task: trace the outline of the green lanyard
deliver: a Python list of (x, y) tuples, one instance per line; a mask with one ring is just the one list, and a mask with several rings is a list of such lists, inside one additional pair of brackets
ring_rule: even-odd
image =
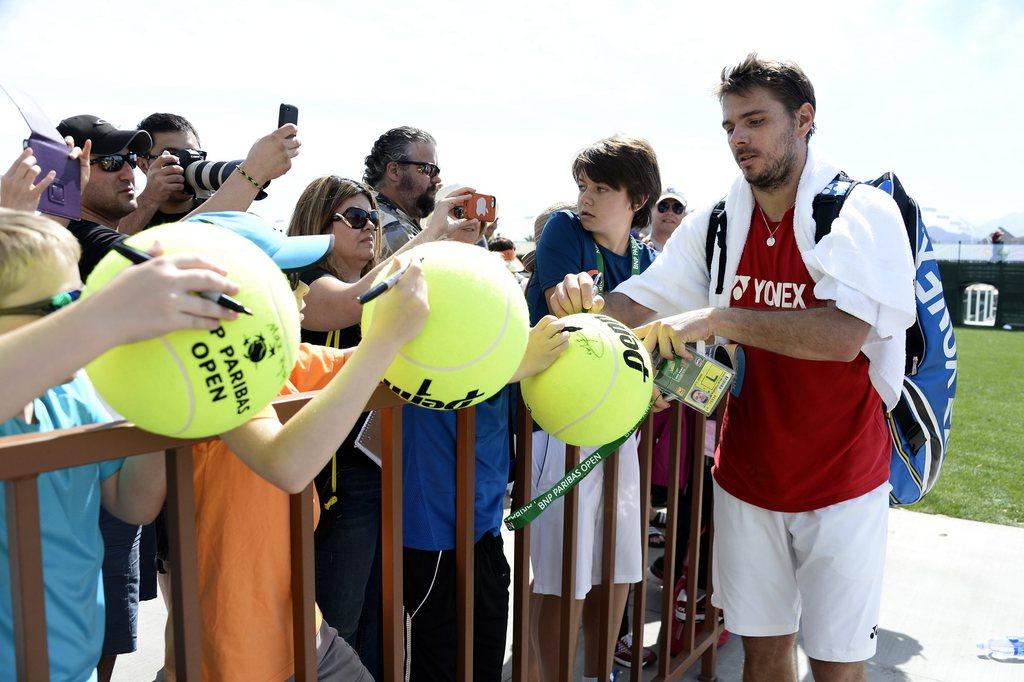
[[(636, 239), (631, 236), (629, 238), (630, 243), (631, 261), (631, 275), (634, 276), (640, 274), (640, 264), (641, 248)], [(595, 244), (595, 250), (597, 262), (597, 269), (602, 275), (601, 279), (598, 283), (598, 293), (603, 293), (605, 281), (607, 278), (605, 274), (605, 264), (604, 259), (599, 247)]]
[(619, 448), (642, 424), (647, 417), (653, 404), (653, 399), (638, 423), (624, 435), (616, 440), (601, 447), (569, 471), (550, 489), (538, 496), (522, 507), (513, 511), (504, 521), (507, 530), (513, 531), (521, 529), (533, 521), (555, 501), (563, 496), (575, 487), (605, 459)]
[[(532, 500), (524, 506), (512, 512), (503, 522), (510, 531), (521, 529), (530, 523), (555, 501), (563, 496), (591, 472), (601, 462), (614, 452), (639, 428), (651, 409), (652, 401), (639, 422), (623, 436), (601, 447), (565, 474), (565, 476), (547, 491)], [(638, 242), (630, 235), (631, 267), (631, 275), (640, 274), (640, 264), (641, 248)], [(598, 272), (602, 274), (597, 286), (599, 294), (604, 291), (605, 263), (599, 248), (595, 245)]]

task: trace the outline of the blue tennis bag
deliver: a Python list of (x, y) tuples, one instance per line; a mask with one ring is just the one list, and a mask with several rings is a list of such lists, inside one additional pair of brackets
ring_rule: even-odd
[[(906, 365), (902, 392), (898, 404), (887, 416), (893, 443), (890, 471), (890, 506), (905, 506), (917, 502), (933, 488), (940, 474), (947, 450), (957, 379), (957, 352), (953, 326), (946, 303), (936, 258), (917, 203), (908, 196), (898, 178), (890, 171), (866, 183), (883, 190), (893, 197), (902, 215), (916, 268), (916, 322), (906, 331)], [(841, 173), (812, 201), (816, 243), (828, 234), (850, 191), (859, 183)], [(714, 248), (724, 249), (727, 222), (724, 199), (712, 210), (706, 241), (706, 263), (710, 274)], [(725, 255), (721, 254), (717, 276), (717, 293), (723, 289)]]

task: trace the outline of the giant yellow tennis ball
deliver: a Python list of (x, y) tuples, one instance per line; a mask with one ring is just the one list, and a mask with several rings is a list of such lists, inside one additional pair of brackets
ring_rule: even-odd
[[(521, 289), (499, 255), (475, 246), (444, 240), (419, 246), (408, 252), (408, 257), (419, 259), (428, 288), (429, 315), (420, 335), (403, 346), (384, 376), (384, 383), (409, 403), (433, 409), (460, 409), (483, 401), (506, 385), (520, 365), (525, 352), (529, 331), (528, 312)], [(364, 306), (361, 323), (364, 335), (369, 328), (378, 305), (393, 294), (389, 292)], [(382, 273), (378, 281), (388, 276)]]
[[(147, 431), (183, 438), (204, 437), (219, 434), (241, 425), (267, 405), (279, 392), (294, 366), (300, 334), (298, 308), (285, 275), (261, 249), (236, 233), (205, 223), (183, 223), (156, 227), (127, 238), (127, 244), (144, 251), (159, 239), (165, 254), (185, 252), (208, 256), (227, 271), (227, 276), (239, 285), (240, 291), (234, 298), (252, 310), (252, 317), (241, 313), (235, 321), (226, 321), (216, 330), (181, 329), (157, 338), (113, 348), (85, 367), (100, 395), (123, 416)], [(87, 280), (85, 297), (99, 290), (131, 263), (113, 250), (102, 259)], [(147, 306), (146, 292), (140, 291), (134, 304), (140, 311)]]
[(521, 382), (522, 395), (535, 421), (550, 435), (568, 444), (584, 446), (600, 446), (618, 439), (636, 427), (651, 401), (653, 386), (652, 362), (646, 349), (628, 327), (607, 316), (582, 313), (563, 318), (570, 335), (568, 349), (546, 370)]

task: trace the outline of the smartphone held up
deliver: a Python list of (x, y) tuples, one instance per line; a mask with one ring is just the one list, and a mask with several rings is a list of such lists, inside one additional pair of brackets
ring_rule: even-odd
[(492, 195), (474, 193), (463, 203), (452, 208), (452, 215), (458, 219), (476, 219), (482, 222), (493, 222), (496, 218), (496, 198)]

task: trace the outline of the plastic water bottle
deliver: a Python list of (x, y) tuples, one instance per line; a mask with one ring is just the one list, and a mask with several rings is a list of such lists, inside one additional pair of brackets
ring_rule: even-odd
[(988, 639), (988, 641), (977, 644), (978, 649), (986, 651), (995, 657), (1002, 658), (1015, 658), (1024, 659), (1024, 636), (1005, 636)]

